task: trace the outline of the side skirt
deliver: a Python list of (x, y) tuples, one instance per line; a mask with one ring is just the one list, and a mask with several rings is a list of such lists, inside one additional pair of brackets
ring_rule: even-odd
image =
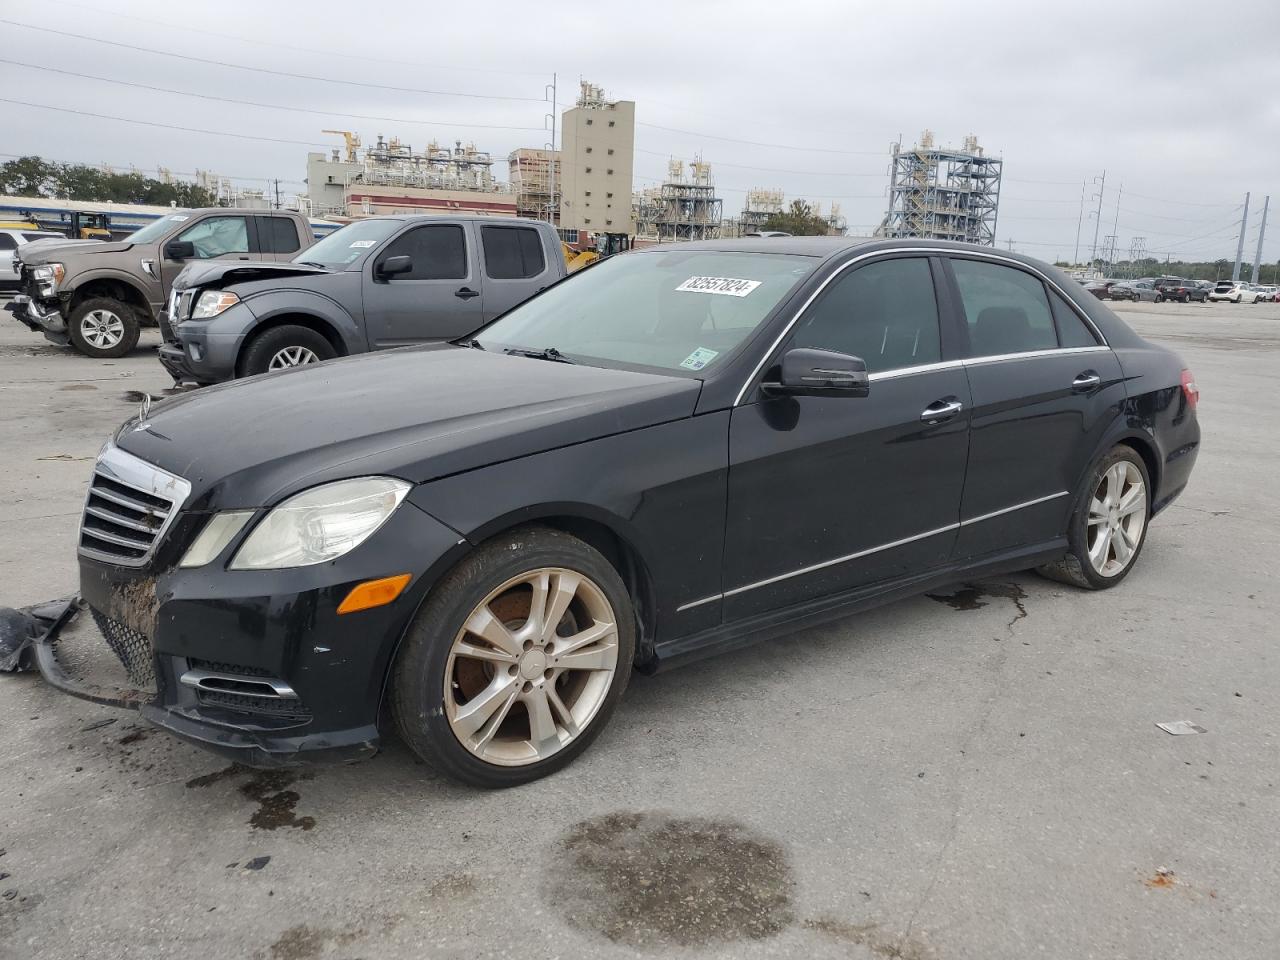
[(808, 601), (747, 619), (720, 625), (696, 634), (657, 644), (655, 648), (656, 666), (644, 672), (659, 672), (795, 632), (804, 628), (839, 619), (851, 614), (963, 581), (983, 578), (1025, 570), (1060, 559), (1068, 548), (1066, 537), (1014, 550), (953, 563), (919, 574), (879, 583)]

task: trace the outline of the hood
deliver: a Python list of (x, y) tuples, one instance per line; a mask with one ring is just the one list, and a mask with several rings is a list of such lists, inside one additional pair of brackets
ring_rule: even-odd
[(217, 283), (221, 288), (239, 282), (290, 277), (313, 274), (328, 274), (334, 272), (325, 267), (300, 263), (265, 261), (192, 261), (185, 266), (173, 283), (177, 289), (187, 289)]
[(87, 239), (50, 239), (34, 241), (21, 247), (22, 260), (28, 264), (37, 265), (65, 259), (69, 251), (75, 257), (121, 252), (128, 250), (134, 245), (126, 241), (106, 241)]
[(191, 482), (191, 510), (266, 507), (298, 490), (329, 480), (379, 473), (418, 483), (563, 446), (692, 416), (702, 383), (698, 380), (577, 365), (485, 352), (442, 343), (363, 355), (206, 388), (153, 405), (147, 420), (126, 422), (115, 439), (119, 447)]

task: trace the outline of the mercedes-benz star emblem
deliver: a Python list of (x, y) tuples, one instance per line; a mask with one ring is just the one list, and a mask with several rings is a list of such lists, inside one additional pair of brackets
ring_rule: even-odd
[(139, 424), (144, 423), (148, 418), (151, 406), (151, 396), (148, 394), (144, 394), (140, 405), (139, 418)]

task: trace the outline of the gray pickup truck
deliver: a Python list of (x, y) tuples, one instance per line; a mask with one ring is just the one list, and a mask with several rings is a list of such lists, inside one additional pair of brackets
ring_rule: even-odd
[(284, 263), (192, 263), (178, 276), (160, 324), (164, 339), (159, 358), (177, 382), (212, 383), (353, 354), (429, 341), (460, 338), (567, 275), (562, 244), (551, 224), (534, 220), (476, 217), (390, 216), (363, 219), (350, 223)]
[(19, 249), (15, 258), (20, 294), (6, 308), (21, 322), (56, 343), (73, 345), (80, 353), (99, 358), (121, 357), (137, 345), (141, 326), (155, 326), (176, 277), (188, 263), (199, 261), (239, 262), (288, 260), (314, 243), (313, 231), (306, 217), (290, 211), (210, 208), (175, 212), (150, 223), (121, 241), (43, 240)]

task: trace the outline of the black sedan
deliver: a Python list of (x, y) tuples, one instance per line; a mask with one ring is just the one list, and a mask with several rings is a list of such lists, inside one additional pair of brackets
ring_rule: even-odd
[[(388, 715), (413, 752), (459, 780), (490, 788), (526, 782), (568, 764), (604, 727), (632, 674), (724, 651), (948, 583), (1031, 568), (1086, 590), (1114, 587), (1134, 568), (1153, 518), (1185, 488), (1199, 448), (1195, 382), (1174, 353), (1144, 341), (1058, 269), (989, 248), (933, 242), (758, 237), (667, 246), (608, 259), (550, 288), (462, 342), (410, 348), (257, 377), (166, 401), (122, 426), (96, 464), (79, 539), (82, 595), (141, 690), (143, 716), (167, 730), (253, 766), (364, 757), (376, 751)], [(49, 677), (71, 687), (43, 646), (38, 659)]]

